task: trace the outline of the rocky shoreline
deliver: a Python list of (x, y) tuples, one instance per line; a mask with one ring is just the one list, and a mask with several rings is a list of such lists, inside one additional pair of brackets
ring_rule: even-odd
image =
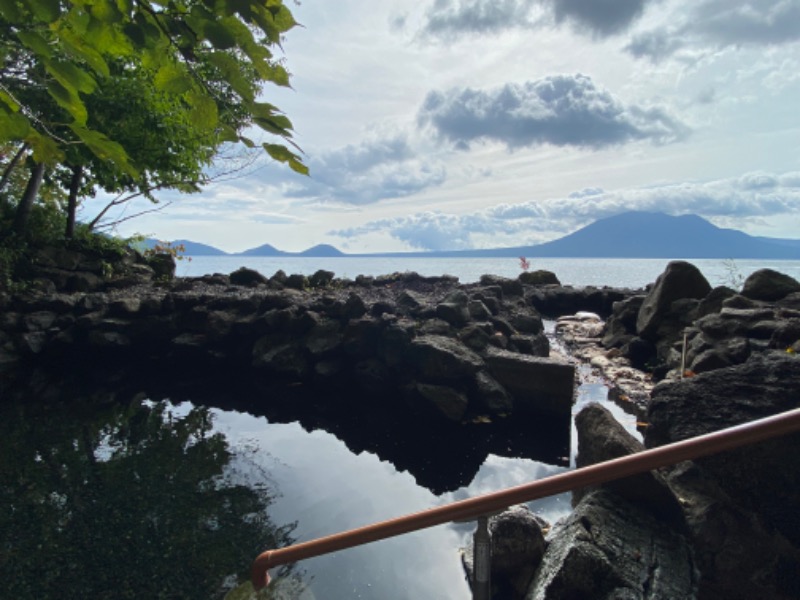
[[(14, 400), (17, 383), (55, 397), (62, 382), (53, 373), (79, 378), (100, 372), (122, 390), (124, 372), (181, 372), (183, 378), (226, 379), (231, 390), (240, 386), (259, 390), (246, 401), (264, 411), (298, 411), (335, 429), (354, 410), (363, 418), (361, 429), (378, 429), (395, 439), (403, 439), (406, 424), (415, 423), (412, 435), (439, 438), (449, 449), (422, 447), (418, 462), (394, 453), (368, 434), (357, 442), (412, 472), (422, 485), (458, 486), (459, 478), (438, 485), (424, 479), (430, 454), (438, 453), (438, 471), (470, 471), (501, 446), (526, 447), (537, 426), (544, 430), (569, 423), (575, 377), (574, 365), (551, 354), (541, 317), (559, 319), (556, 332), (572, 354), (605, 377), (617, 402), (631, 404), (645, 424), (644, 446), (653, 447), (800, 406), (800, 282), (766, 269), (750, 276), (741, 291), (712, 287), (691, 264), (676, 260), (647, 290), (562, 287), (552, 272), (523, 273), (517, 280), (486, 275), (475, 284), (461, 284), (453, 277), (425, 277), (412, 273), (342, 280), (323, 270), (309, 277), (276, 273), (271, 279), (245, 268), (227, 275), (174, 279), (174, 264), (163, 257), (153, 264), (132, 256), (128, 269), (109, 279), (95, 260), (44, 253), (37, 285), (23, 293), (0, 292), (0, 368), (5, 400)], [(796, 435), (573, 494), (575, 511), (539, 544), (524, 510), (493, 519), (497, 598), (800, 598), (800, 472), (793, 463), (800, 446), (800, 435)], [(594, 404), (578, 414), (579, 467), (642, 449), (606, 410)], [(340, 397), (336, 406), (324, 405), (322, 395)]]

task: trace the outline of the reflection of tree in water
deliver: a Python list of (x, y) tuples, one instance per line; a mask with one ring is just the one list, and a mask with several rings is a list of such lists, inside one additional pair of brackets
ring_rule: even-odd
[[(66, 406), (0, 405), (0, 584), (9, 598), (222, 598), (230, 587), (243, 579), (252, 559), (264, 549), (289, 544), (293, 526), (277, 527), (267, 519), (266, 509), (273, 499), (268, 489), (255, 490), (226, 476), (232, 455), (225, 437), (212, 431), (209, 410), (197, 407), (177, 415), (166, 404), (135, 401), (124, 407), (116, 403), (99, 411), (80, 403)], [(286, 570), (282, 587), (290, 583), (299, 590), (299, 577)]]

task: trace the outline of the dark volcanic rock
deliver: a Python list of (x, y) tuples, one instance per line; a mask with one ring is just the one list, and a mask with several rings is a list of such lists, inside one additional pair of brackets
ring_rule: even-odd
[(268, 283), (268, 279), (257, 271), (245, 267), (241, 267), (230, 274), (229, 279), (231, 284), (252, 287)]
[[(696, 460), (693, 469), (673, 476), (673, 486), (684, 500), (691, 533), (697, 550), (702, 574), (701, 587), (709, 598), (800, 598), (800, 496), (800, 472), (792, 463), (800, 451), (800, 434), (796, 433)], [(784, 351), (753, 355), (744, 364), (712, 371), (678, 382), (661, 384), (654, 389), (648, 411), (647, 447), (651, 447), (685, 439), (800, 407), (800, 360)]]
[(748, 298), (756, 300), (771, 301), (780, 300), (788, 295), (796, 292), (800, 292), (800, 282), (789, 276), (779, 272), (769, 269), (760, 269), (751, 274), (745, 281), (742, 291), (742, 295)]
[[(576, 416), (575, 423), (578, 435), (578, 453), (575, 464), (578, 468), (644, 451), (644, 445), (629, 434), (607, 409), (598, 404), (594, 403), (588, 405)], [(604, 484), (604, 486), (619, 496), (627, 499), (646, 510), (651, 510), (653, 514), (663, 520), (679, 522), (681, 517), (680, 506), (659, 472), (650, 471)], [(573, 491), (573, 501), (579, 501), (589, 489)]]
[(694, 265), (683, 261), (673, 261), (668, 264), (666, 270), (657, 279), (653, 287), (645, 298), (637, 316), (637, 334), (646, 339), (655, 340), (665, 337), (662, 333), (666, 325), (670, 330), (678, 329), (687, 324), (685, 313), (673, 311), (673, 303), (679, 300), (688, 299), (702, 299), (711, 291), (711, 287), (706, 279)]
[(691, 550), (685, 539), (646, 511), (606, 490), (595, 490), (583, 498), (572, 513), (552, 534), (541, 565), (525, 598), (529, 600), (545, 600), (590, 599), (594, 600), (651, 599), (681, 599), (694, 598), (696, 584)]
[(545, 270), (536, 270), (534, 271), (527, 271), (520, 274), (518, 278), (523, 284), (539, 286), (542, 285), (561, 285), (559, 280), (553, 272)]

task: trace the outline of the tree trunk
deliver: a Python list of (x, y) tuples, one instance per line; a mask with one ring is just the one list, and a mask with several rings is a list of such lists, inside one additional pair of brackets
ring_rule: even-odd
[(67, 211), (67, 218), (65, 234), (66, 239), (72, 239), (74, 235), (74, 231), (77, 205), (77, 198), (82, 178), (83, 170), (83, 166), (72, 166), (72, 177), (70, 183)]
[(21, 236), (25, 234), (32, 207), (37, 195), (43, 178), (45, 166), (43, 163), (37, 163), (32, 172), (22, 197), (17, 207), (13, 226), (13, 230), (16, 234)]
[(3, 171), (2, 177), (0, 180), (0, 192), (4, 189), (10, 179), (11, 174), (22, 159), (25, 153), (28, 149), (27, 143), (23, 143), (22, 145), (9, 163)]

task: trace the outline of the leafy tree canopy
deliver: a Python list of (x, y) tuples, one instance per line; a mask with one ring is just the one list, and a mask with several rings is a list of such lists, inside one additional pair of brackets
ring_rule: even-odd
[(155, 2), (147, 0), (0, 0), (0, 45), (3, 51), (0, 66), (0, 142), (22, 142), (32, 147), (34, 160), (51, 165), (64, 162), (77, 142), (102, 161), (110, 162), (128, 177), (138, 178), (143, 165), (124, 136), (130, 133), (105, 116), (92, 98), (114, 98), (125, 91), (124, 78), (136, 77), (138, 86), (145, 82), (161, 103), (162, 115), (177, 114), (175, 124), (202, 140), (205, 150), (226, 142), (241, 142), (251, 148), (256, 145), (241, 132), (250, 123), (283, 139), (283, 143), (264, 143), (263, 148), (274, 159), (286, 163), (297, 172), (308, 173), (291, 138), (292, 122), (274, 106), (257, 98), (261, 82), (289, 86), (289, 74), (270, 50), (281, 42), (281, 36), (298, 24), (281, 0), (174, 0)]

